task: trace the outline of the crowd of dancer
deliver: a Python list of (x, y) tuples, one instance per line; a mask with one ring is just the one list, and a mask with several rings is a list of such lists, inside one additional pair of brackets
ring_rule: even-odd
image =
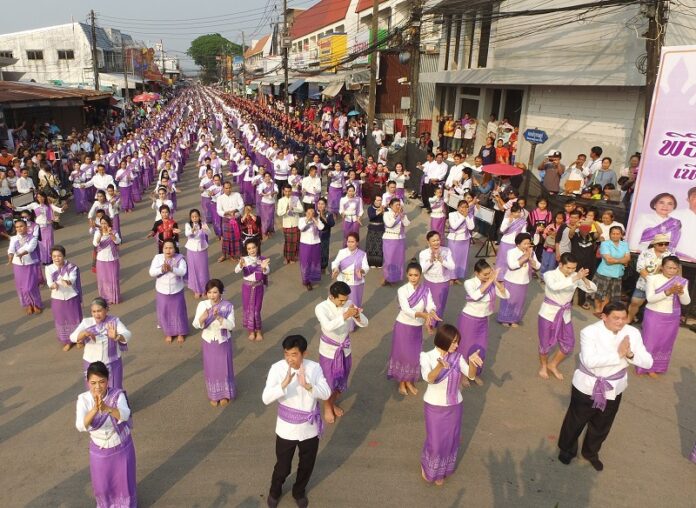
[[(57, 337), (64, 350), (82, 349), (87, 391), (78, 398), (76, 428), (90, 433), (90, 462), (93, 489), (99, 506), (135, 506), (137, 502), (131, 412), (123, 382), (122, 357), (133, 334), (109, 309), (121, 302), (119, 252), (122, 241), (119, 217), (150, 197), (155, 220), (150, 231), (154, 256), (147, 272), (155, 281), (157, 323), (167, 343), (184, 343), (192, 326), (200, 331), (207, 397), (213, 407), (226, 406), (236, 397), (232, 349), (235, 316), (221, 280), (209, 277), (209, 248), (218, 240), (221, 264), (230, 260), (242, 280), (242, 325), (252, 342), (264, 340), (262, 311), (271, 272), (270, 259), (262, 255), (263, 245), (282, 226), (284, 264), (299, 264), (299, 281), (309, 292), (324, 276), (332, 278), (328, 298), (314, 308), (321, 330), (318, 364), (307, 359), (307, 338), (297, 334), (283, 339), (284, 359), (271, 366), (262, 397), (264, 404), (278, 403), (276, 462), (268, 498), (269, 507), (277, 505), (297, 447), (301, 458), (292, 494), (299, 506), (307, 506), (306, 488), (313, 468), (324, 423), (333, 424), (345, 414), (338, 401), (348, 387), (352, 363), (350, 334), (369, 324), (363, 306), (364, 279), (370, 270), (382, 270), (382, 285), (399, 285), (395, 295), (399, 308), (394, 324), (387, 373), (403, 396), (418, 394), (417, 381), (427, 381), (424, 399), (426, 437), (421, 456), (421, 477), (440, 486), (455, 471), (462, 419), (461, 387), (484, 384), (484, 365), (488, 363), (489, 319), (495, 312), (501, 324), (514, 327), (527, 315), (527, 288), (536, 275), (543, 283), (545, 297), (538, 314), (540, 377), (564, 379), (558, 364), (576, 349), (570, 310), (575, 294), (594, 294), (597, 323), (581, 330), (580, 367), (574, 372), (571, 402), (559, 437), (560, 460), (567, 464), (576, 454), (579, 434), (589, 426), (581, 454), (599, 471), (603, 466), (597, 454), (610, 429), (626, 385), (628, 365), (653, 376), (667, 371), (679, 324), (681, 304), (689, 304), (688, 282), (680, 276), (680, 261), (664, 247), (670, 240), (656, 235), (640, 271), (645, 287), (634, 296), (638, 308), (647, 299), (642, 335), (630, 322), (637, 311), (617, 301), (616, 280), (626, 262), (621, 229), (610, 220), (570, 207), (553, 217), (543, 198), (529, 214), (513, 191), (501, 200), (500, 246), (494, 266), (482, 258), (467, 272), (477, 199), (470, 184), (471, 168), (435, 177), (442, 159), (432, 157), (421, 194), (431, 213), (430, 229), (416, 258), (407, 261), (406, 237), (410, 224), (405, 186), (411, 175), (398, 163), (392, 170), (352, 150), (350, 143), (320, 129), (293, 130), (292, 119), (269, 107), (209, 89), (196, 88), (182, 93), (105, 151), (76, 165), (72, 175), (74, 212), (88, 216), (98, 294), (89, 304), (90, 317), (84, 319), (80, 269), (68, 260), (66, 249), (53, 239), (52, 215), (66, 212), (40, 193), (17, 220), (8, 251), (20, 302), (28, 314), (42, 312), (41, 284), (48, 286)], [(186, 162), (196, 159), (201, 206), (184, 213), (177, 208), (177, 194)], [(583, 251), (588, 234), (601, 235), (600, 263)], [(456, 326), (443, 321), (449, 299), (462, 306)], [(341, 224), (342, 248), (331, 258), (331, 232)], [(188, 288), (199, 302), (191, 322), (184, 293)], [(320, 145), (331, 154), (300, 153), (301, 146)], [(465, 291), (464, 304), (448, 296), (460, 284)], [(434, 334), (433, 348), (423, 352), (425, 335)]]

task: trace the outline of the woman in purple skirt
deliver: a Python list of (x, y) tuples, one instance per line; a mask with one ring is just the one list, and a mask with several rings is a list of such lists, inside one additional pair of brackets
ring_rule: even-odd
[(434, 192), (434, 196), (429, 199), (431, 211), (430, 220), (430, 230), (438, 232), (441, 238), (444, 238), (446, 219), (447, 221), (447, 205), (443, 197), (443, 188), (440, 186), (436, 186)]
[(470, 379), (474, 379), (477, 367), (483, 365), (477, 350), (467, 358), (457, 351), (460, 335), (455, 326), (443, 323), (437, 329), (434, 340), (435, 349), (420, 354), (421, 375), (428, 384), (424, 397), (424, 408), (426, 436), (421, 455), (421, 470), (423, 479), (428, 482), (433, 482), (437, 485), (442, 485), (445, 478), (453, 474), (455, 470), (460, 439), (463, 408), (463, 401), (460, 389), (462, 373)]
[(419, 356), (422, 350), (423, 336), (423, 328), (424, 324), (430, 334), (440, 319), (435, 311), (436, 307), (429, 290), (422, 281), (422, 269), (419, 263), (411, 262), (407, 268), (407, 283), (398, 289), (398, 299), (400, 310), (395, 322), (393, 329), (391, 350), (387, 368), (387, 378), (399, 381), (399, 392), (403, 395), (416, 395), (418, 391), (414, 384), (420, 377), (420, 371)]
[(233, 305), (229, 301), (221, 299), (225, 289), (221, 280), (211, 279), (205, 285), (207, 300), (199, 302), (193, 322), (193, 327), (202, 330), (202, 353), (205, 379), (208, 398), (212, 407), (225, 406), (236, 396), (232, 355), (231, 332), (235, 325)]
[(63, 351), (69, 351), (74, 345), (70, 339), (70, 334), (79, 324), (83, 318), (81, 305), (82, 301), (80, 271), (77, 266), (67, 261), (65, 248), (60, 245), (54, 245), (51, 250), (52, 263), (45, 268), (45, 275), (51, 294), (51, 308), (58, 340), (63, 346)]
[(345, 182), (346, 175), (340, 162), (335, 162), (332, 169), (328, 173), (329, 184), (328, 185), (328, 209), (330, 213), (335, 214), (339, 213), (339, 208)]
[(426, 236), (428, 247), (419, 253), (419, 262), (424, 271), (424, 283), (429, 289), (436, 306), (436, 313), (442, 318), (444, 314), (450, 287), (451, 273), (455, 270), (455, 265), (453, 257), (449, 249), (441, 245), (441, 237), (439, 232), (433, 230), (428, 232)]
[(135, 206), (132, 189), (134, 176), (132, 171), (132, 167), (129, 167), (125, 159), (122, 159), (119, 165), (119, 168), (116, 174), (115, 180), (118, 184), (122, 207), (125, 212), (129, 213), (133, 210)]
[(526, 230), (526, 220), (522, 214), (522, 210), (517, 204), (513, 204), (510, 209), (509, 215), (504, 218), (499, 229), (502, 235), (498, 248), (496, 259), (495, 266), (499, 271), (499, 280), (503, 280), (508, 269), (507, 264), (507, 253), (511, 250), (515, 248), (515, 239), (518, 234)]
[(313, 289), (313, 283), (318, 283), (321, 279), (321, 248), (319, 231), (323, 229), (324, 225), (317, 217), (313, 205), (310, 205), (305, 212), (305, 217), (301, 217), (298, 222), (298, 228), (300, 231), (299, 258), (302, 283), (308, 291)]
[(507, 299), (502, 300), (497, 317), (498, 322), (507, 327), (518, 327), (522, 319), (528, 288), (533, 270), (540, 269), (540, 264), (535, 255), (531, 235), (527, 233), (518, 233), (514, 239), (516, 247), (507, 252), (506, 273), (504, 279), (504, 286), (509, 295)]
[(187, 264), (185, 258), (180, 254), (176, 253), (176, 244), (172, 239), (163, 241), (162, 254), (158, 254), (153, 258), (149, 270), (150, 277), (156, 278), (156, 307), (158, 324), (165, 336), (165, 342), (170, 344), (175, 336), (178, 344), (184, 344), (185, 336), (189, 334), (189, 327), (184, 290), (187, 271)]
[(475, 226), (474, 217), (475, 203), (469, 204), (466, 199), (461, 199), (458, 203), (456, 211), (449, 213), (448, 217), (449, 229), (447, 236), (447, 246), (451, 252), (455, 262), (455, 268), (452, 274), (452, 278), (456, 284), (461, 284), (461, 280), (466, 278), (468, 262), (469, 251), (471, 243), (471, 234)]
[[(351, 301), (358, 307), (362, 308), (364, 288), (365, 284), (365, 276), (369, 269), (366, 253), (359, 248), (359, 237), (357, 233), (352, 232), (347, 235), (346, 241), (347, 247), (339, 251), (336, 258), (332, 263), (331, 267), (332, 273), (332, 278), (344, 282), (350, 286), (351, 292)], [(349, 328), (349, 332), (354, 331), (354, 324), (350, 323)]]
[(109, 387), (123, 389), (123, 374), (122, 353), (128, 349), (127, 345), (131, 337), (131, 333), (125, 326), (118, 317), (108, 315), (109, 308), (107, 303), (102, 297), (97, 297), (90, 304), (91, 317), (83, 319), (70, 335), (70, 340), (78, 345), (78, 349), (84, 347), (83, 360), (84, 373), (90, 364), (96, 361), (102, 362), (107, 366), (109, 373)]
[[(503, 299), (507, 299), (509, 295), (504, 286), (497, 278), (497, 270), (493, 270), (486, 260), (480, 258), (474, 266), (474, 276), (463, 283), (466, 294), (466, 302), (458, 320), (458, 328), (460, 335), (459, 352), (466, 357), (478, 350), (481, 361), (485, 360), (488, 347), (489, 323), (489, 317), (495, 310), (496, 297)], [(482, 366), (477, 368), (474, 382), (480, 386), (484, 383), (480, 377)], [(468, 381), (464, 379), (464, 385), (469, 386)]]
[(264, 173), (263, 180), (257, 185), (257, 193), (259, 213), (261, 220), (261, 230), (263, 238), (265, 239), (272, 235), (275, 231), (274, 227), (274, 223), (276, 211), (276, 201), (278, 193), (278, 187), (273, 181), (270, 173)]
[(270, 259), (259, 255), (259, 246), (257, 241), (252, 239), (245, 243), (247, 255), (241, 257), (239, 262), (235, 268), (235, 273), (243, 273), (242, 297), (243, 303), (243, 326), (248, 332), (248, 340), (253, 341), (263, 341), (261, 312), (265, 288), (268, 283), (268, 275), (270, 271)]
[(340, 199), (339, 206), (339, 210), (343, 220), (343, 232), (344, 238), (343, 247), (346, 247), (347, 236), (351, 233), (359, 233), (360, 227), (360, 218), (363, 213), (363, 207), (362, 200), (356, 196), (354, 185), (348, 185), (346, 192), (347, 192), (346, 196)]
[(38, 246), (38, 251), (40, 264), (47, 265), (51, 263), (51, 248), (54, 243), (54, 237), (53, 222), (57, 216), (67, 208), (62, 208), (50, 203), (48, 197), (44, 192), (40, 191), (36, 195), (35, 201), (25, 206), (16, 207), (14, 211), (18, 211), (30, 210), (34, 212), (36, 225), (39, 227), (40, 235), (40, 240)]
[(186, 248), (186, 260), (189, 268), (188, 272), (188, 286), (193, 292), (196, 299), (202, 298), (205, 292), (206, 283), (209, 279), (208, 252), (208, 235), (210, 231), (207, 224), (202, 221), (200, 211), (196, 209), (192, 209), (189, 214), (189, 220), (185, 226), (185, 234), (187, 239)]
[(121, 300), (119, 275), (120, 277), (120, 264), (118, 250), (118, 246), (121, 242), (121, 237), (112, 229), (112, 221), (108, 216), (104, 216), (101, 220), (99, 229), (95, 231), (93, 239), (93, 244), (97, 251), (96, 258), (96, 268), (97, 282), (99, 295), (103, 298), (110, 304), (118, 304)]
[(130, 416), (131, 412), (125, 392), (121, 389), (114, 388), (109, 385), (110, 372), (104, 364), (98, 361), (90, 364), (87, 370), (87, 379), (88, 391), (79, 395), (76, 406), (76, 429), (81, 432), (90, 432), (89, 456), (91, 481), (97, 507), (137, 508), (136, 479), (136, 456), (131, 434), (132, 422)]
[(405, 236), (405, 228), (411, 223), (404, 212), (401, 200), (397, 198), (392, 198), (388, 205), (388, 209), (384, 213), (384, 223), (385, 227), (383, 235), (383, 271), (384, 277), (382, 285), (388, 285), (399, 282), (403, 279), (404, 271), (406, 245)]
[(688, 280), (679, 275), (681, 263), (677, 256), (668, 256), (662, 259), (662, 266), (661, 273), (649, 276), (647, 280), (646, 297), (647, 303), (643, 319), (642, 331), (643, 339), (646, 349), (653, 357), (653, 364), (650, 369), (636, 368), (636, 373), (640, 375), (647, 374), (653, 378), (657, 378), (659, 374), (664, 374), (668, 369), (672, 352), (679, 330), (681, 315), (681, 306), (691, 304), (688, 285)]
[(20, 303), (25, 310), (26, 314), (41, 314), (43, 307), (39, 286), (41, 279), (41, 269), (38, 257), (38, 241), (36, 237), (28, 232), (27, 223), (24, 219), (16, 219), (14, 223), (16, 235), (11, 237), (8, 249), (8, 263), (12, 264), (15, 284)]

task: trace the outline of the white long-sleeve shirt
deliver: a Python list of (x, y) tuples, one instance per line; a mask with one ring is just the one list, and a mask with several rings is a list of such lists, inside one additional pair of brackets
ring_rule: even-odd
[(408, 218), (404, 213), (401, 217), (401, 222), (397, 224), (396, 216), (392, 210), (390, 208), (384, 212), (384, 220), (385, 230), (383, 234), (383, 239), (396, 239), (405, 238), (405, 230), (402, 235), (401, 228), (402, 223), (405, 229), (410, 223)]
[(504, 279), (509, 282), (517, 284), (528, 284), (530, 281), (530, 276), (528, 266), (529, 263), (534, 269), (538, 270), (540, 267), (540, 263), (534, 254), (532, 254), (527, 262), (521, 267), (519, 259), (525, 253), (517, 247), (516, 247), (507, 252), (507, 263), (508, 269), (505, 274)]
[[(89, 430), (85, 427), (84, 422), (85, 416), (95, 407), (94, 396), (88, 391), (79, 395), (76, 406), (76, 420), (75, 424), (78, 431), (83, 432), (89, 432), (90, 438), (95, 444), (101, 448), (112, 448), (121, 444), (121, 440), (112, 423), (111, 418), (107, 418), (103, 425), (99, 429), (93, 430)], [(125, 394), (121, 393), (118, 398), (116, 405), (119, 411), (120, 418), (118, 424), (127, 421), (130, 417), (131, 411), (128, 405)]]
[[(263, 403), (269, 405), (276, 401), (290, 408), (312, 413), (315, 408), (318, 400), (327, 400), (331, 394), (331, 390), (326, 382), (320, 365), (316, 362), (304, 359), (303, 365), (306, 380), (312, 387), (311, 391), (299, 385), (298, 380), (297, 370), (291, 370), (295, 374), (284, 390), (282, 384), (287, 374), (289, 366), (285, 360), (281, 360), (273, 364), (269, 371), (262, 396)], [(308, 422), (293, 424), (277, 418), (276, 427), (276, 433), (280, 438), (293, 441), (303, 441), (316, 437), (318, 433), (318, 425)]]
[(28, 177), (21, 177), (17, 178), (16, 185), (17, 191), (19, 194), (23, 194), (31, 192), (35, 190), (35, 187), (32, 179)]
[[(342, 307), (338, 307), (329, 298), (320, 303), (315, 308), (315, 314), (319, 321), (322, 334), (339, 343), (343, 343), (348, 338), (349, 330), (349, 324), (352, 320), (358, 327), (366, 327), (369, 322), (362, 312), (359, 316), (359, 321), (351, 317), (346, 321), (343, 316), (353, 303), (349, 299)], [(329, 358), (333, 358), (335, 354), (337, 347), (320, 340), (319, 351), (320, 355)], [(345, 356), (351, 355), (351, 348), (344, 349)]]
[(244, 203), (240, 194), (236, 192), (233, 192), (228, 195), (224, 194), (217, 196), (216, 205), (217, 212), (219, 216), (224, 218), (225, 212), (236, 211), (241, 214), (244, 208)]
[(475, 226), (474, 218), (469, 216), (465, 216), (457, 211), (455, 211), (448, 214), (449, 231), (447, 235), (447, 239), (457, 241), (471, 239), (471, 231), (473, 231)]
[[(278, 200), (277, 205), (276, 212), (278, 216), (282, 217), (282, 228), (293, 228), (298, 226), (299, 218), (304, 212), (304, 210), (300, 200), (286, 197), (283, 197)], [(295, 202), (295, 207), (291, 206), (293, 201)]]
[[(599, 321), (582, 329), (580, 333), (580, 359), (583, 365), (597, 377), (609, 377), (632, 364), (645, 369), (652, 368), (653, 358), (645, 348), (640, 332), (632, 326), (626, 325), (616, 334), (607, 329), (603, 321)], [(596, 379), (584, 373), (578, 369), (574, 373), (572, 383), (575, 388), (587, 395), (592, 395)], [(611, 384), (612, 388), (606, 392), (606, 400), (613, 400), (626, 389), (628, 377), (626, 373), (621, 379), (607, 382)], [(629, 337), (631, 351), (634, 355), (633, 359), (621, 358), (618, 353), (618, 347), (625, 336)]]
[[(38, 243), (36, 236), (27, 233), (23, 238), (18, 235), (15, 235), (11, 237), (8, 249), (8, 254), (13, 254), (12, 264), (22, 266), (32, 265), (33, 264), (38, 263), (38, 253), (32, 256), (32, 253), (37, 249)], [(20, 258), (17, 254), (21, 252), (27, 253)]]
[(165, 262), (164, 254), (157, 254), (152, 260), (149, 271), (150, 276), (156, 278), (156, 291), (162, 294), (176, 294), (184, 289), (184, 277), (187, 272), (187, 265), (185, 259), (181, 258), (178, 264), (174, 265), (172, 270), (165, 273), (162, 272), (162, 267)]
[[(489, 316), (494, 312), (490, 308), (490, 296), (487, 292), (482, 294), (481, 289), (483, 284), (479, 278), (475, 276), (464, 281), (464, 288), (466, 293), (473, 301), (467, 300), (462, 311), (464, 313), (473, 317), (485, 317)], [(495, 295), (501, 299), (505, 299), (509, 298), (509, 293), (503, 288), (505, 292), (501, 292), (495, 285)]]
[[(53, 299), (66, 301), (77, 296), (77, 292), (75, 288), (77, 277), (78, 269), (75, 267), (65, 274), (57, 278), (55, 282), (57, 289), (51, 289), (51, 298)], [(53, 263), (45, 267), (45, 276), (49, 289), (53, 284), (53, 274), (60, 269)], [(69, 286), (66, 282), (70, 282)]]
[[(205, 250), (202, 246), (201, 239), (197, 237), (194, 233), (194, 228), (187, 222), (185, 225), (185, 235), (187, 239), (185, 246), (187, 250), (198, 252)], [(206, 232), (210, 233), (206, 225)], [(198, 227), (202, 227), (199, 222)]]
[[(215, 341), (221, 343), (229, 340), (229, 336), (235, 325), (234, 314), (234, 310), (225, 318), (221, 321), (214, 319), (208, 327), (204, 329), (199, 320), (205, 311), (212, 308), (213, 304), (208, 298), (206, 300), (199, 302), (196, 311), (192, 324), (194, 328), (202, 330), (201, 338), (208, 343)], [(228, 335), (223, 337), (222, 330), (229, 330)]]
[(321, 239), (319, 234), (317, 230), (324, 230), (324, 224), (320, 220), (316, 219), (316, 229), (310, 226), (308, 227), (311, 221), (308, 221), (305, 217), (301, 217), (298, 221), (298, 227), (300, 231), (300, 243), (305, 243), (303, 244), (310, 245), (319, 244)]
[(408, 300), (417, 289), (409, 282), (405, 284), (398, 289), (397, 294), (400, 311), (397, 316), (396, 321), (407, 325), (416, 326), (421, 326), (425, 323), (425, 319), (415, 317), (416, 312), (429, 312), (434, 311), (436, 307), (430, 291), (427, 292), (426, 303), (421, 298), (413, 308), (409, 305)]
[(345, 221), (349, 223), (357, 222), (363, 214), (363, 208), (362, 201), (359, 197), (349, 198), (346, 195), (339, 200), (339, 210)]
[(319, 197), (321, 193), (321, 181), (319, 177), (306, 176), (302, 179), (301, 183), (302, 197), (302, 202), (310, 204), (315, 202)]
[[(360, 276), (356, 281), (355, 276), (355, 264), (352, 263), (345, 267), (345, 269), (341, 271), (339, 267), (342, 260), (353, 254), (347, 247), (346, 248), (340, 249), (335, 259), (332, 263), (331, 266), (332, 271), (339, 270), (337, 281), (341, 281), (350, 285), (363, 284), (365, 283), (365, 275)], [(363, 252), (361, 268), (366, 274), (369, 270), (369, 265), (367, 261), (367, 255)]]
[[(247, 267), (255, 265), (260, 265), (261, 261), (258, 256), (250, 257), (252, 256), (244, 256), (240, 259), (244, 260), (245, 266)], [(252, 274), (243, 276), (243, 279), (249, 282), (256, 282), (256, 278), (255, 274)], [(243, 267), (238, 263), (235, 267), (235, 273), (241, 273), (244, 267)], [(263, 274), (268, 275), (270, 272), (270, 265), (261, 271)]]
[[(96, 259), (99, 261), (108, 262), (118, 259), (118, 255), (115, 258), (110, 248), (107, 247), (97, 251)], [(97, 229), (94, 234), (93, 239), (93, 246), (98, 248), (103, 238), (104, 240), (108, 235), (103, 235), (101, 230)], [(114, 242), (117, 246), (121, 243), (121, 239), (118, 233), (114, 232)]]
[(105, 193), (108, 185), (116, 185), (112, 176), (106, 173), (102, 175), (96, 173), (90, 180), (86, 181), (83, 185), (85, 187), (90, 187), (94, 186), (98, 190), (103, 190)]
[[(646, 308), (652, 311), (669, 314), (673, 313), (673, 295), (666, 295), (664, 291), (656, 293), (656, 289), (667, 283), (669, 279), (662, 274), (648, 276), (647, 281), (646, 295), (647, 303)], [(688, 285), (688, 280), (684, 287), (684, 292), (678, 298), (681, 305), (689, 305), (691, 302)]]
[(455, 268), (455, 263), (450, 250), (445, 247), (440, 247), (440, 254), (441, 260), (432, 261), (432, 253), (430, 248), (424, 250), (419, 253), (419, 262), (422, 268), (423, 276), (427, 281), (435, 283), (448, 282), (450, 279), (450, 274)]
[[(432, 405), (443, 406), (447, 406), (447, 389), (450, 378), (446, 377), (438, 383), (428, 383), (423, 401)], [(428, 376), (437, 365), (437, 361), (441, 354), (439, 350), (435, 348), (429, 351), (420, 353), (420, 365), (422, 378), (427, 382)], [(459, 361), (459, 368), (463, 376), (468, 376), (469, 368), (467, 360), (462, 354)], [(459, 386), (457, 392), (457, 403), (461, 403), (463, 400)]]
[[(561, 306), (571, 303), (577, 288), (588, 293), (594, 293), (597, 289), (596, 285), (590, 281), (586, 283), (583, 279), (573, 280), (574, 273), (569, 276), (565, 276), (561, 271), (559, 267), (544, 274), (545, 290), (545, 297), (559, 304), (555, 305), (544, 302), (541, 305), (538, 315), (544, 319), (553, 322)], [(566, 309), (563, 314), (563, 318), (565, 323), (571, 322), (571, 309)]]
[[(107, 330), (105, 326), (103, 332), (95, 336), (94, 341), (90, 340), (84, 342), (83, 360), (92, 363), (98, 361), (109, 364), (108, 346), (110, 340), (107, 335)], [(73, 343), (77, 342), (79, 334), (97, 323), (93, 317), (83, 319), (76, 329), (70, 335), (70, 339)], [(132, 334), (120, 320), (116, 317), (116, 330), (117, 334), (122, 336), (125, 343), (130, 341)], [(116, 351), (117, 357), (121, 358), (121, 353), (120, 348), (116, 347)]]

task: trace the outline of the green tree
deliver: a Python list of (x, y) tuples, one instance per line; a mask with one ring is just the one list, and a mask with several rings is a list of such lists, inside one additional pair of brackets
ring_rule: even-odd
[(242, 49), (240, 45), (234, 43), (217, 33), (200, 36), (192, 41), (187, 53), (201, 69), (201, 79), (205, 84), (219, 80), (219, 66), (225, 63), (216, 57), (228, 55), (242, 55)]

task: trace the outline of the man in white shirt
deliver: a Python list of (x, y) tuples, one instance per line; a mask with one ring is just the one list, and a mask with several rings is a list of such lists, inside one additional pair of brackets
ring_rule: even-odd
[(315, 165), (311, 165), (308, 170), (309, 172), (308, 176), (304, 177), (301, 182), (302, 200), (304, 211), (311, 207), (315, 207), (318, 200), (321, 195), (321, 181), (317, 174), (317, 168)]
[(23, 194), (32, 193), (36, 191), (35, 186), (33, 180), (30, 178), (28, 169), (25, 168), (20, 171), (20, 177), (16, 180), (17, 191), (19, 194)]
[(284, 260), (284, 264), (293, 263), (297, 261), (298, 255), (300, 233), (298, 227), (299, 218), (305, 211), (299, 198), (292, 196), (292, 190), (289, 185), (285, 185), (282, 189), (283, 195), (278, 201), (276, 208), (277, 215), (282, 218), (282, 224), (284, 235), (284, 245), (283, 250)]
[(319, 439), (323, 426), (318, 400), (328, 400), (331, 392), (318, 363), (306, 359), (307, 340), (302, 335), (290, 335), (283, 340), (284, 359), (273, 364), (269, 371), (262, 397), (264, 404), (268, 405), (275, 401), (279, 401), (276, 425), (276, 462), (273, 473), (267, 503), (270, 508), (276, 508), (282, 493), (282, 486), (290, 472), (295, 449), (299, 448), (299, 464), (295, 483), (292, 490), (292, 494), (298, 506), (307, 506), (306, 488), (312, 473), (318, 449)]
[(373, 125), (372, 135), (375, 141), (375, 142), (378, 146), (381, 145), (386, 136), (386, 135), (382, 129), (378, 127), (376, 122), (374, 122)]
[(344, 411), (337, 403), (338, 396), (347, 389), (349, 376), (352, 364), (349, 331), (349, 326), (352, 322), (359, 327), (367, 327), (368, 321), (361, 309), (357, 307), (349, 300), (350, 288), (345, 282), (337, 281), (330, 286), (328, 299), (318, 304), (315, 308), (315, 313), (320, 323), (321, 335), (319, 348), (321, 368), (332, 392), (324, 404), (324, 418), (327, 423), (334, 423), (336, 417), (343, 417)]
[(591, 148), (590, 155), (590, 161), (587, 165), (583, 170), (583, 174), (585, 177), (585, 182), (586, 184), (590, 183), (595, 172), (600, 170), (602, 166), (602, 156), (603, 150), (600, 146), (596, 146)]
[(602, 444), (608, 435), (619, 408), (623, 392), (627, 386), (627, 368), (632, 365), (648, 369), (653, 365), (653, 359), (644, 346), (641, 334), (637, 329), (627, 324), (627, 307), (621, 302), (611, 302), (604, 307), (600, 321), (583, 329), (580, 335), (580, 364), (573, 377), (570, 403), (561, 428), (558, 441), (560, 452), (558, 458), (564, 464), (568, 464), (577, 455), (578, 439), (587, 424), (587, 431), (581, 451), (583, 457), (588, 460), (597, 471), (603, 470), (603, 464), (598, 455)]
[(425, 176), (422, 194), (423, 202), (429, 213), (431, 212), (430, 202), (429, 199), (434, 196), (434, 191), (436, 186), (446, 179), (448, 170), (449, 168), (443, 157), (443, 153), (438, 153), (434, 161), (429, 164), (427, 168), (427, 173)]
[(217, 197), (216, 207), (217, 213), (221, 219), (222, 239), (222, 254), (217, 262), (223, 262), (229, 257), (235, 258), (239, 256), (241, 250), (240, 241), (241, 235), (235, 221), (244, 208), (244, 203), (240, 194), (236, 192), (232, 192), (232, 186), (231, 182), (225, 182), (223, 189), (223, 193)]

